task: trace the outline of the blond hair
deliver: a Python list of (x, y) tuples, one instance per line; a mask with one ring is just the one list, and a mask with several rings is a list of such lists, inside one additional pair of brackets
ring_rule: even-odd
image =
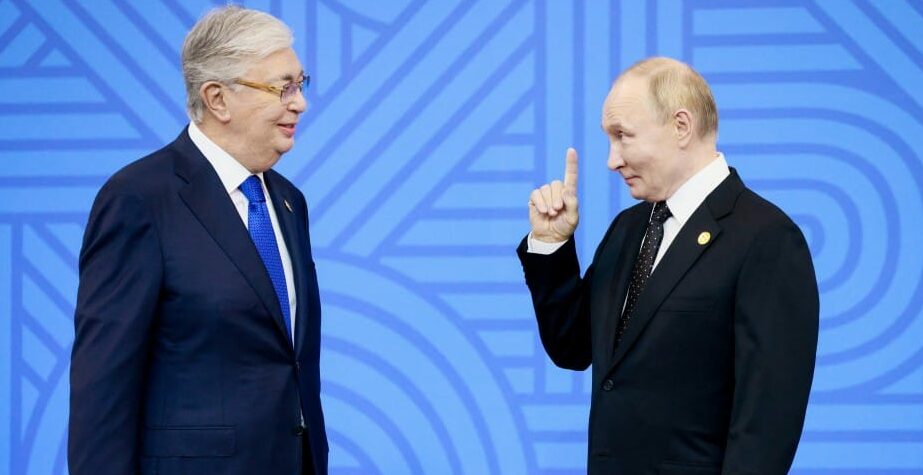
[(210, 81), (215, 81), (230, 85), (239, 78), (257, 61), (275, 52), (293, 46), (293, 33), (284, 23), (267, 13), (235, 6), (226, 6), (213, 9), (195, 24), (185, 38), (182, 50), (182, 65), (187, 97), (187, 112), (191, 120), (197, 123), (201, 122), (204, 108), (199, 92), (203, 84)]
[(699, 137), (705, 137), (718, 132), (718, 115), (716, 103), (709, 86), (702, 76), (689, 65), (671, 58), (661, 57), (653, 57), (639, 61), (623, 72), (619, 79), (630, 75), (647, 79), (653, 109), (663, 124), (678, 110), (685, 108), (692, 114), (696, 125), (696, 131)]

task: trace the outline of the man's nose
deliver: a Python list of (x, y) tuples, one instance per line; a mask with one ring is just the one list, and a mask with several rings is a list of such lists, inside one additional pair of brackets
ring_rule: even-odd
[(610, 145), (608, 158), (607, 162), (607, 166), (610, 170), (615, 171), (624, 166), (624, 162), (622, 158), (621, 153), (615, 145)]
[(287, 106), (289, 110), (295, 112), (299, 114), (304, 113), (308, 106), (307, 100), (302, 91), (298, 91), (293, 99), (289, 102)]

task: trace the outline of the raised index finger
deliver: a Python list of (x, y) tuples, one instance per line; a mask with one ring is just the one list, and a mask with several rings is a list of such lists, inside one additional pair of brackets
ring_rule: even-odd
[(564, 182), (565, 188), (576, 190), (578, 178), (578, 163), (577, 152), (573, 147), (567, 149), (566, 158), (566, 162), (564, 178)]

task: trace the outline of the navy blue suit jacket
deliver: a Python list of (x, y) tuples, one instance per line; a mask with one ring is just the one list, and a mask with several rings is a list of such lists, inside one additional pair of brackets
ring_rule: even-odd
[[(270, 279), (244, 225), (215, 171), (184, 131), (173, 143), (119, 171), (104, 185), (93, 204), (80, 255), (80, 280), (75, 318), (76, 334), (72, 357), (68, 460), (71, 475), (145, 473), (300, 474), (302, 462), (313, 463), (316, 474), (327, 474), (327, 443), (319, 393), (320, 308), (315, 268), (311, 253), (306, 202), (298, 189), (271, 169), (264, 176), (292, 262), (297, 300), (294, 348), (288, 339), (280, 306)], [(303, 452), (303, 437), (309, 438), (310, 459)]]

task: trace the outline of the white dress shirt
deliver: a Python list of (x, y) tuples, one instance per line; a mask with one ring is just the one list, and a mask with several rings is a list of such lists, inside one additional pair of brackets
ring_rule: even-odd
[[(206, 136), (194, 123), (189, 122), (188, 132), (192, 141), (214, 168), (234, 205), (245, 227), (248, 227), (248, 208), (249, 202), (239, 187), (247, 178), (253, 174), (240, 163)], [(263, 191), (275, 237), (279, 250), (285, 278), (291, 318), (290, 334), (294, 344), (294, 330), (296, 310), (296, 299), (292, 265), (289, 253), (279, 225), (275, 210), (262, 173), (257, 174), (263, 184)]]
[[(681, 185), (665, 202), (673, 215), (664, 222), (664, 235), (653, 266), (652, 271), (656, 268), (666, 251), (682, 228), (694, 212), (704, 201), (707, 196), (729, 175), (730, 171), (723, 154), (717, 153), (716, 157), (711, 162)], [(547, 255), (553, 253), (566, 242), (548, 243), (534, 239), (530, 233), (527, 240), (527, 252)]]

